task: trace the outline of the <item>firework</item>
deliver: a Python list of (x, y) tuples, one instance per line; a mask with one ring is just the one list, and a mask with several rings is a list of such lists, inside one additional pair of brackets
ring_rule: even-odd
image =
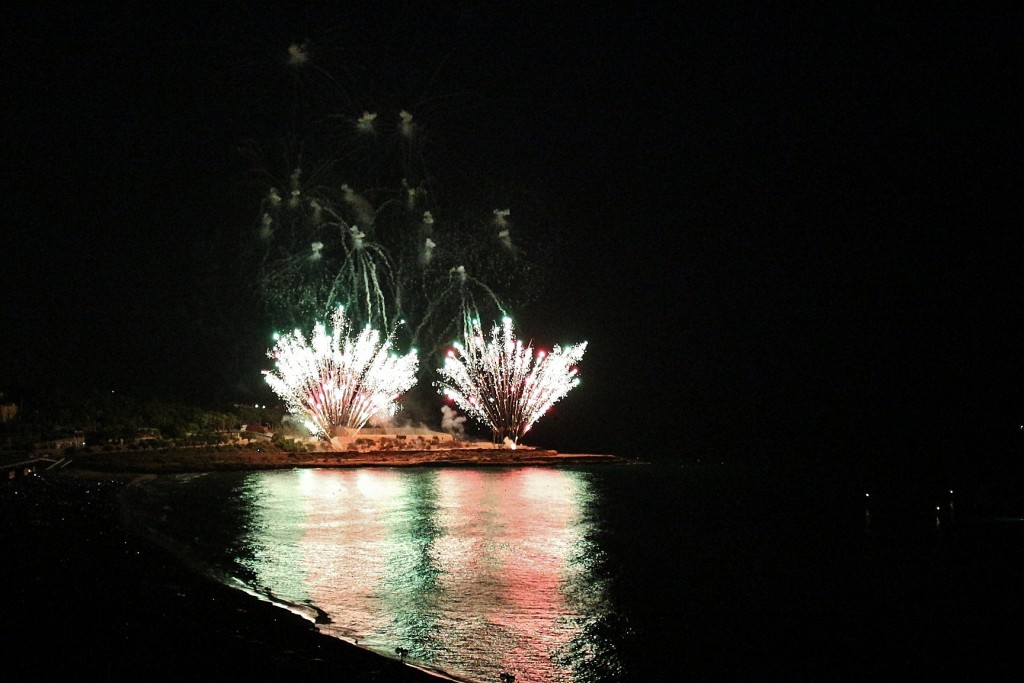
[(436, 383), (441, 392), (473, 417), (491, 428), (495, 440), (515, 444), (549, 408), (579, 384), (576, 366), (585, 352), (587, 343), (583, 342), (567, 348), (555, 346), (551, 352), (535, 351), (531, 344), (525, 344), (516, 338), (511, 319), (505, 316), (501, 325), (492, 327), (489, 341), (485, 339), (478, 318), (467, 322), (464, 345), (456, 343), (438, 372), (442, 380)]
[(314, 435), (326, 440), (331, 438), (339, 426), (357, 431), (373, 418), (389, 417), (395, 414), (399, 397), (415, 383), (418, 361), (415, 349), (401, 357), (392, 352), (392, 335), (382, 339), (379, 331), (367, 325), (356, 335), (343, 308), (338, 307), (332, 317), (330, 331), (322, 324), (316, 324), (309, 340), (299, 329), (278, 338), (268, 355), (274, 361), (274, 370), (264, 371), (266, 380), (272, 389), (286, 404), (290, 413), (299, 418)]
[(442, 362), (448, 341), (461, 333), (464, 312), (497, 320), (509, 310), (521, 310), (540, 295), (543, 270), (534, 259), (547, 253), (547, 230), (534, 220), (514, 221), (512, 203), (532, 205), (536, 199), (524, 191), (500, 186), (463, 165), (449, 167), (444, 139), (457, 134), (435, 98), (419, 101), (419, 89), (386, 96), (369, 109), (355, 103), (376, 98), (350, 96), (367, 85), (351, 78), (353, 71), (330, 57), (337, 53), (313, 42), (292, 43), (278, 55), (272, 72), (252, 72), (274, 78), (258, 90), (295, 98), (282, 122), (288, 133), (248, 142), (241, 148), (249, 155), (257, 193), (250, 198), (258, 208), (241, 249), (246, 264), (242, 271), (270, 328), (307, 328), (340, 305), (353, 321), (382, 330), (396, 329), (396, 344), (418, 348), (432, 362), (420, 372), (424, 375)]
[(340, 191), (333, 194), (316, 184), (305, 186), (301, 169), (294, 169), (288, 182), (288, 201), (282, 199), (282, 193), (273, 187), (265, 197), (259, 231), (260, 242), (267, 251), (261, 262), (260, 293), (271, 310), (277, 311), (277, 323), (301, 324), (343, 305), (350, 317), (380, 329), (391, 329), (400, 317), (394, 309), (400, 297), (395, 278), (395, 269), (386, 247), (375, 240), (376, 229), (374, 210), (367, 200), (347, 185), (342, 185)]

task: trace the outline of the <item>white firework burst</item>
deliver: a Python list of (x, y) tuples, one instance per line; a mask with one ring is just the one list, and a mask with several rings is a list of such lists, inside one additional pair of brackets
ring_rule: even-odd
[(586, 350), (587, 341), (565, 348), (556, 345), (550, 353), (535, 351), (531, 344), (525, 344), (516, 338), (511, 319), (505, 316), (501, 325), (492, 326), (489, 340), (485, 339), (478, 319), (468, 322), (464, 345), (456, 343), (438, 372), (442, 379), (436, 385), (442, 393), (477, 420), (491, 428), (496, 441), (511, 443), (514, 448), (518, 441), (549, 408), (579, 384), (576, 366)]
[(277, 338), (275, 346), (267, 352), (274, 363), (274, 369), (264, 371), (265, 378), (273, 391), (285, 402), (290, 413), (300, 419), (314, 435), (326, 440), (331, 438), (339, 426), (358, 431), (373, 417), (390, 417), (396, 413), (400, 396), (415, 384), (418, 360), (414, 349), (402, 357), (392, 352), (392, 335), (382, 339), (380, 332), (368, 325), (356, 335), (343, 309), (339, 307), (332, 316), (330, 331), (322, 324), (316, 324), (309, 340), (299, 329)]

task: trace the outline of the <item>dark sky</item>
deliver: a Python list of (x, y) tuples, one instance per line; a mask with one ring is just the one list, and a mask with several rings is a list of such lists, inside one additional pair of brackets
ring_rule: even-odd
[(1021, 77), (1013, 61), (1021, 15), (985, 14), (951, 2), (896, 14), (874, 8), (726, 9), (717, 3), (667, 8), (555, 9), (516, 3), (384, 2), (353, 10), (330, 3), (228, 3), (197, 9), (188, 3), (20, 3), (4, 24), (4, 217), (0, 257), (0, 390), (59, 383), (125, 387), (199, 397), (226, 386), (254, 352), (224, 343), (245, 315), (220, 320), (206, 309), (215, 273), (245, 268), (224, 244), (256, 217), (237, 146), (280, 127), (300, 93), (283, 88), (282, 61), (289, 44), (308, 41), (314, 76), (365, 88), (340, 87), (358, 108), (378, 92), (416, 100), (448, 154), (527, 189), (533, 205), (524, 211), (557, 264), (545, 298), (518, 316), (520, 333), (546, 343), (589, 340), (582, 385), (536, 426), (533, 439), (562, 449), (677, 454), (799, 449), (926, 459), (939, 450), (973, 457), (1020, 448), (1022, 246), (1020, 192), (1009, 184), (1019, 153)]

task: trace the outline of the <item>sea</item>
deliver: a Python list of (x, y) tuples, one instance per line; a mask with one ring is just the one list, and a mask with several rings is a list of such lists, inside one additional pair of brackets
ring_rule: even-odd
[(579, 467), (483, 467), (315, 469), (164, 475), (131, 488), (127, 501), (133, 523), (177, 550), (184, 560), (226, 583), (309, 617), (321, 631), (392, 658), (403, 648), (408, 663), (464, 681), (488, 682), (512, 673), (517, 683), (708, 680), (921, 680), (962, 671), (977, 680), (1014, 680), (1024, 669), (1024, 506), (1012, 487), (974, 481), (909, 480), (895, 485), (826, 466), (770, 467), (717, 461), (710, 462), (605, 464)]

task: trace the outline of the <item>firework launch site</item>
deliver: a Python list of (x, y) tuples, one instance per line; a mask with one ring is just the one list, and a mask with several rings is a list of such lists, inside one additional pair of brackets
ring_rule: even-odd
[(458, 445), (452, 443), (442, 447), (403, 450), (315, 451), (298, 453), (268, 448), (227, 451), (196, 449), (170, 449), (163, 451), (104, 451), (51, 462), (45, 460), (45, 466), (81, 471), (129, 473), (171, 473), (240, 470), (286, 469), (291, 468), (469, 466), (550, 466), (634, 462), (613, 455), (601, 454), (566, 454), (551, 450), (523, 447), (512, 449), (477, 443)]

